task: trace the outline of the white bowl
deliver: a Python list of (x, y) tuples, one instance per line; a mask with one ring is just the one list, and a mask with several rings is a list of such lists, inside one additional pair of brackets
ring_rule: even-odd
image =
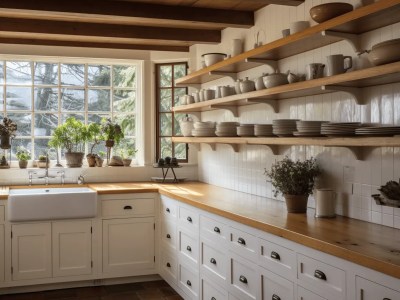
[(202, 55), (203, 59), (204, 57), (205, 64), (207, 67), (224, 60), (224, 59), (227, 55), (223, 53), (207, 53)]

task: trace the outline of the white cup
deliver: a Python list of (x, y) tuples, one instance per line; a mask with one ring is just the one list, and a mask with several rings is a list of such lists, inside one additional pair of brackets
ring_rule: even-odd
[(297, 22), (292, 22), (290, 25), (290, 34), (294, 34), (298, 32), (302, 31), (308, 28), (310, 25), (308, 21), (295, 21)]
[(243, 41), (240, 39), (233, 39), (232, 42), (232, 46), (231, 55), (234, 56), (241, 54), (243, 51)]
[(330, 189), (318, 189), (316, 190), (315, 199), (315, 217), (318, 217), (331, 218), (336, 216), (336, 193), (334, 190)]

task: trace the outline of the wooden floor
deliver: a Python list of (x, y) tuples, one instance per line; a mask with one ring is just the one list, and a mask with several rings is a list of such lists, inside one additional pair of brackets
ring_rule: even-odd
[(183, 300), (165, 281), (154, 281), (149, 282), (104, 286), (67, 289), (30, 293), (9, 295), (0, 295), (0, 300)]

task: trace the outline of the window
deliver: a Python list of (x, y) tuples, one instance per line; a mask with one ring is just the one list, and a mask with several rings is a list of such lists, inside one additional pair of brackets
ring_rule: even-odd
[(156, 64), (156, 91), (157, 123), (157, 130), (156, 153), (157, 159), (167, 157), (165, 156), (176, 157), (181, 162), (188, 162), (188, 148), (187, 144), (178, 143), (176, 144), (172, 142), (172, 137), (182, 135), (180, 129), (179, 122), (186, 114), (175, 114), (172, 110), (173, 107), (178, 104), (180, 96), (187, 94), (187, 87), (177, 87), (174, 82), (179, 78), (185, 76), (187, 71), (187, 62), (181, 63)]
[[(48, 142), (54, 129), (69, 117), (74, 117), (82, 121), (86, 124), (94, 122), (99, 123), (103, 117), (111, 118), (120, 124), (125, 134), (125, 142), (135, 148), (136, 141), (137, 103), (138, 88), (137, 80), (140, 69), (138, 64), (131, 64), (93, 63), (41, 61), (0, 60), (0, 121), (5, 115), (17, 123), (18, 127), (17, 136), (13, 141), (12, 150), (13, 159), (18, 146), (23, 146), (32, 152), (33, 158), (37, 158), (48, 149)], [(102, 145), (96, 150), (104, 150)]]

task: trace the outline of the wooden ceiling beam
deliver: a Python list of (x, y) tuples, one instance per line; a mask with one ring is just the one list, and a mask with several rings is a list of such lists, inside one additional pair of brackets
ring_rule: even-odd
[(108, 38), (112, 41), (113, 38), (120, 39), (140, 39), (149, 41), (154, 40), (175, 41), (191, 43), (221, 43), (221, 32), (217, 30), (196, 29), (174, 28), (162, 28), (142, 26), (107, 24), (78, 23), (55, 21), (22, 19), (6, 18), (0, 18), (0, 32), (13, 33), (25, 33), (49, 35), (80, 36), (86, 36), (102, 38)]
[(115, 23), (120, 24), (122, 19), (131, 24), (142, 24), (148, 26), (193, 27), (223, 28), (228, 27), (251, 28), (254, 24), (254, 13), (249, 11), (232, 10), (182, 6), (175, 6), (136, 2), (97, 0), (73, 0), (65, 1), (43, 0), (0, 0), (0, 17), (17, 18), (44, 19), (52, 20), (88, 22), (100, 22)]

